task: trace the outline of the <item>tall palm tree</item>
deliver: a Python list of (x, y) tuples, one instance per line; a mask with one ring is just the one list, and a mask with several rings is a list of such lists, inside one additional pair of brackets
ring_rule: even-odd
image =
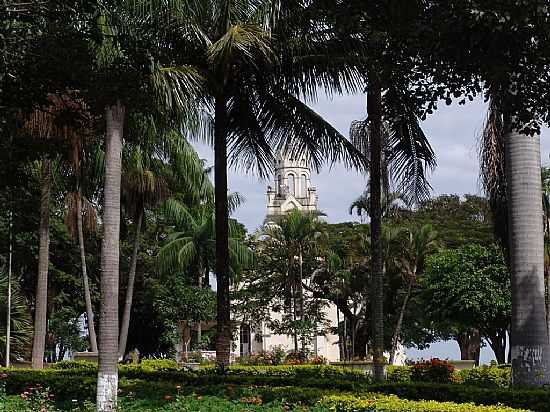
[[(293, 209), (279, 221), (277, 225), (270, 225), (264, 228), (262, 233), (266, 241), (273, 243), (285, 251), (287, 262), (287, 271), (285, 279), (286, 305), (287, 313), (292, 317), (294, 322), (303, 320), (304, 312), (303, 280), (304, 276), (303, 271), (303, 261), (304, 255), (307, 251), (315, 248), (322, 233), (321, 223), (318, 218), (319, 213), (303, 212), (297, 209)], [(296, 329), (294, 332), (294, 351), (299, 352), (298, 339), (298, 333)], [(304, 342), (302, 339), (302, 347)]]
[(350, 165), (361, 167), (365, 164), (362, 155), (335, 129), (299, 100), (298, 96), (315, 97), (315, 86), (322, 85), (332, 90), (355, 90), (361, 79), (357, 66), (346, 61), (347, 52), (354, 42), (337, 42), (320, 22), (311, 19), (310, 5), (299, 1), (291, 1), (284, 5), (274, 0), (263, 0), (252, 2), (245, 0), (210, 0), (198, 2), (175, 1), (168, 5), (151, 0), (144, 3), (140, 13), (157, 17), (157, 23), (152, 31), (163, 37), (162, 44), (171, 50), (178, 50), (181, 55), (173, 67), (164, 69), (161, 84), (177, 85), (176, 90), (181, 90), (183, 85), (198, 84), (209, 124), (203, 129), (211, 132), (210, 140), (213, 144), (215, 155), (216, 264), (217, 286), (217, 364), (223, 370), (229, 363), (231, 335), (229, 288), (227, 177), (227, 164), (239, 164), (266, 174), (273, 162), (273, 152), (280, 149), (293, 155), (308, 152), (315, 166), (320, 166), (326, 156), (332, 161), (345, 160)]
[(154, 207), (160, 203), (168, 196), (169, 190), (168, 185), (163, 175), (163, 170), (166, 166), (161, 160), (153, 158), (142, 150), (141, 146), (137, 145), (132, 147), (128, 146), (123, 152), (122, 195), (123, 204), (128, 214), (134, 223), (135, 231), (132, 252), (129, 269), (125, 300), (120, 330), (118, 347), (120, 359), (124, 356), (126, 348), (132, 303), (141, 231), (146, 208)]
[(373, 277), (372, 312), (374, 375), (377, 380), (384, 380), (383, 361), (384, 342), (383, 289), (384, 281), (382, 247), (381, 241), (382, 231), (383, 194), (388, 200), (391, 185), (395, 185), (396, 190), (409, 205), (419, 202), (429, 196), (430, 188), (425, 172), (435, 167), (435, 155), (425, 135), (420, 127), (417, 115), (408, 107), (398, 107), (393, 110), (402, 114), (389, 118), (384, 122), (382, 91), (381, 81), (376, 75), (372, 75), (367, 88), (367, 119), (353, 122), (351, 126), (350, 135), (352, 141), (369, 159), (369, 186), (370, 200), (369, 208), (371, 237), (371, 272)]
[[(38, 271), (36, 293), (34, 331), (32, 357), (32, 367), (36, 369), (43, 368), (45, 342), (47, 325), (47, 298), (49, 255), (49, 213), (52, 179), (52, 169), (51, 160), (45, 155), (41, 161), (40, 184), (41, 193), (40, 200), (39, 245)], [(65, 95), (50, 94), (47, 97), (45, 106), (37, 108), (24, 118), (20, 132), (22, 136), (45, 140), (54, 139), (69, 141), (77, 135), (81, 126), (78, 115), (79, 107), (75, 107), (72, 100)]]
[(402, 245), (402, 249), (398, 253), (397, 263), (400, 268), (403, 279), (406, 286), (406, 291), (402, 301), (392, 338), (392, 344), (389, 359), (389, 364), (393, 364), (400, 336), (406, 309), (418, 276), (422, 273), (425, 259), (438, 246), (437, 239), (438, 235), (431, 225), (428, 224), (411, 230), (407, 230), (405, 241)]
[(105, 108), (105, 120), (106, 124), (105, 139), (105, 155), (102, 222), (103, 234), (101, 249), (101, 286), (99, 352), (99, 362), (97, 388), (97, 411), (110, 411), (116, 409), (116, 393), (118, 389), (118, 373), (117, 369), (118, 353), (118, 332), (119, 252), (121, 189), (121, 173), (122, 139), (126, 107), (118, 100), (116, 103)]
[(512, 383), (521, 386), (540, 386), (548, 383), (550, 376), (547, 372), (550, 362), (550, 345), (546, 314), (544, 275), (544, 243), (543, 206), (540, 157), (540, 138), (538, 134), (528, 136), (519, 132), (512, 119), (506, 112), (497, 96), (492, 96), (489, 112), (482, 138), (480, 151), (482, 180), (494, 214), (495, 225), (506, 228), (497, 233), (508, 255), (512, 278), (512, 317), (510, 337), (510, 355), (512, 366)]
[(75, 190), (66, 194), (65, 199), (65, 207), (64, 222), (72, 238), (77, 240), (79, 246), (83, 286), (88, 333), (91, 352), (97, 352), (98, 348), (95, 327), (90, 285), (88, 273), (84, 232), (92, 233), (97, 230), (97, 212), (96, 207), (90, 199), (90, 195), (95, 196), (101, 177), (101, 171), (103, 164), (103, 153), (97, 145), (86, 145), (84, 135), (80, 134), (70, 141), (71, 151), (68, 163), (69, 175), (74, 181)]

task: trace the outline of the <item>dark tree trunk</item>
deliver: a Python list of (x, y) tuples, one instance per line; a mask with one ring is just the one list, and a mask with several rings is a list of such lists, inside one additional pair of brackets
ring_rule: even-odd
[(502, 364), (506, 363), (506, 343), (507, 329), (497, 329), (499, 330), (492, 331), (492, 333), (487, 334), (487, 339), (491, 348), (493, 351), (498, 364)]
[(230, 290), (228, 244), (228, 208), (227, 193), (228, 189), (227, 172), (227, 143), (226, 136), (227, 114), (226, 102), (224, 97), (218, 96), (215, 102), (215, 137), (214, 141), (215, 159), (215, 211), (216, 233), (216, 265), (217, 287), (217, 327), (216, 350), (216, 362), (219, 369), (223, 371), (229, 366), (230, 360), (231, 339)]
[(474, 360), (476, 365), (479, 365), (479, 360), (481, 344), (481, 338), (480, 333), (478, 329), (472, 329), (461, 333), (455, 338), (459, 346), (461, 354), (461, 360)]
[(383, 305), (384, 293), (383, 289), (384, 279), (382, 267), (382, 255), (381, 240), (382, 224), (381, 217), (382, 213), (381, 206), (381, 152), (382, 144), (381, 127), (382, 123), (381, 112), (381, 87), (380, 82), (376, 75), (372, 75), (369, 79), (367, 94), (367, 108), (370, 131), (370, 217), (371, 243), (371, 271), (373, 278), (372, 313), (373, 353), (373, 359), (374, 365), (373, 376), (376, 381), (381, 381), (385, 380), (384, 371), (384, 360), (383, 356), (384, 346), (384, 322)]

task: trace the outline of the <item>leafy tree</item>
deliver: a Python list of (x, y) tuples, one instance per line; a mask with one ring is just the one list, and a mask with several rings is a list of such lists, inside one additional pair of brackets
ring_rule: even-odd
[(487, 199), (474, 195), (466, 194), (462, 197), (458, 195), (441, 195), (422, 202), (415, 211), (403, 210), (389, 223), (413, 228), (429, 224), (438, 234), (439, 240), (444, 247), (452, 249), (473, 243), (489, 246), (495, 241), (492, 216)]
[(194, 286), (190, 286), (178, 276), (171, 276), (170, 286), (157, 286), (159, 290), (154, 303), (154, 307), (164, 321), (166, 328), (167, 338), (174, 344), (183, 343), (185, 356), (186, 359), (189, 345), (191, 339), (190, 330), (191, 325), (213, 320), (216, 306), (215, 294), (211, 289)]
[(462, 359), (474, 359), (479, 362), (479, 341), (476, 336), (486, 338), (496, 355), (498, 363), (505, 363), (506, 332), (511, 322), (511, 291), (509, 273), (500, 249), (495, 245), (487, 247), (473, 244), (454, 249), (442, 250), (427, 258), (424, 274), (418, 281), (423, 290), (420, 303), (431, 321), (434, 329), (440, 336), (454, 336), (460, 347)]

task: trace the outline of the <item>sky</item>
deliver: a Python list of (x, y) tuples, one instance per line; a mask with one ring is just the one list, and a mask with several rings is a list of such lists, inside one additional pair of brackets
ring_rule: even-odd
[[(481, 98), (462, 106), (440, 104), (434, 114), (427, 118), (421, 125), (433, 148), (437, 159), (437, 167), (429, 177), (434, 196), (442, 194), (482, 194), (478, 175), (479, 169), (477, 152), (479, 135), (482, 129), (487, 107)], [(341, 165), (323, 168), (319, 174), (312, 173), (311, 182), (317, 189), (319, 209), (326, 214), (326, 220), (332, 223), (359, 220), (355, 217), (348, 214), (349, 205), (364, 191), (366, 181), (364, 176), (354, 171), (347, 170)], [(247, 227), (250, 232), (256, 230), (263, 222), (266, 211), (266, 189), (269, 182), (240, 170), (229, 172), (229, 190), (243, 194), (247, 202), (233, 215)], [(358, 94), (320, 98), (312, 107), (345, 136), (348, 136), (351, 121), (365, 119), (365, 95)], [(432, 357), (459, 359), (460, 355), (457, 343), (453, 342), (440, 342), (423, 351), (408, 349), (407, 356), (411, 358)], [(541, 138), (541, 160), (544, 165), (550, 163), (550, 130), (543, 128)], [(198, 153), (209, 165), (213, 165), (213, 153), (211, 148), (201, 143), (194, 143)], [(482, 348), (481, 362), (485, 363), (493, 359), (493, 352), (488, 348)]]

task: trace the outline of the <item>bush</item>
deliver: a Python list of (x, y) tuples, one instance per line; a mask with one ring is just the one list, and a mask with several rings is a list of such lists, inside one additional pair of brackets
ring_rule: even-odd
[(411, 380), (415, 382), (423, 382), (446, 383), (451, 382), (452, 375), (454, 371), (454, 366), (447, 361), (435, 358), (425, 361), (420, 361), (412, 364)]
[(285, 364), (291, 365), (295, 365), (306, 364), (308, 361), (309, 356), (307, 352), (305, 351), (290, 351), (286, 356), (285, 360)]
[(397, 383), (406, 383), (411, 382), (411, 378), (413, 367), (411, 366), (400, 366), (388, 365), (387, 368), (387, 381)]
[(63, 370), (84, 370), (82, 369), (97, 371), (97, 365), (95, 362), (80, 360), (82, 361), (65, 360), (54, 363), (49, 366), (50, 369)]
[(449, 402), (421, 401), (415, 401), (400, 399), (394, 396), (382, 396), (374, 394), (369, 396), (359, 398), (351, 395), (334, 395), (323, 398), (320, 402), (321, 404), (329, 407), (331, 411), (340, 412), (354, 412), (373, 411), (396, 412), (511, 412), (528, 411), (519, 409), (513, 409), (508, 407), (494, 406), (479, 406), (469, 403), (458, 404)]
[(486, 388), (505, 388), (510, 385), (511, 369), (506, 367), (490, 366), (482, 366), (476, 368), (463, 370), (454, 372), (453, 379), (458, 383)]
[(237, 364), (248, 365), (262, 366), (273, 365), (278, 365), (282, 364), (285, 358), (286, 353), (282, 347), (276, 347), (269, 351), (263, 351), (246, 357), (242, 357), (237, 360)]

